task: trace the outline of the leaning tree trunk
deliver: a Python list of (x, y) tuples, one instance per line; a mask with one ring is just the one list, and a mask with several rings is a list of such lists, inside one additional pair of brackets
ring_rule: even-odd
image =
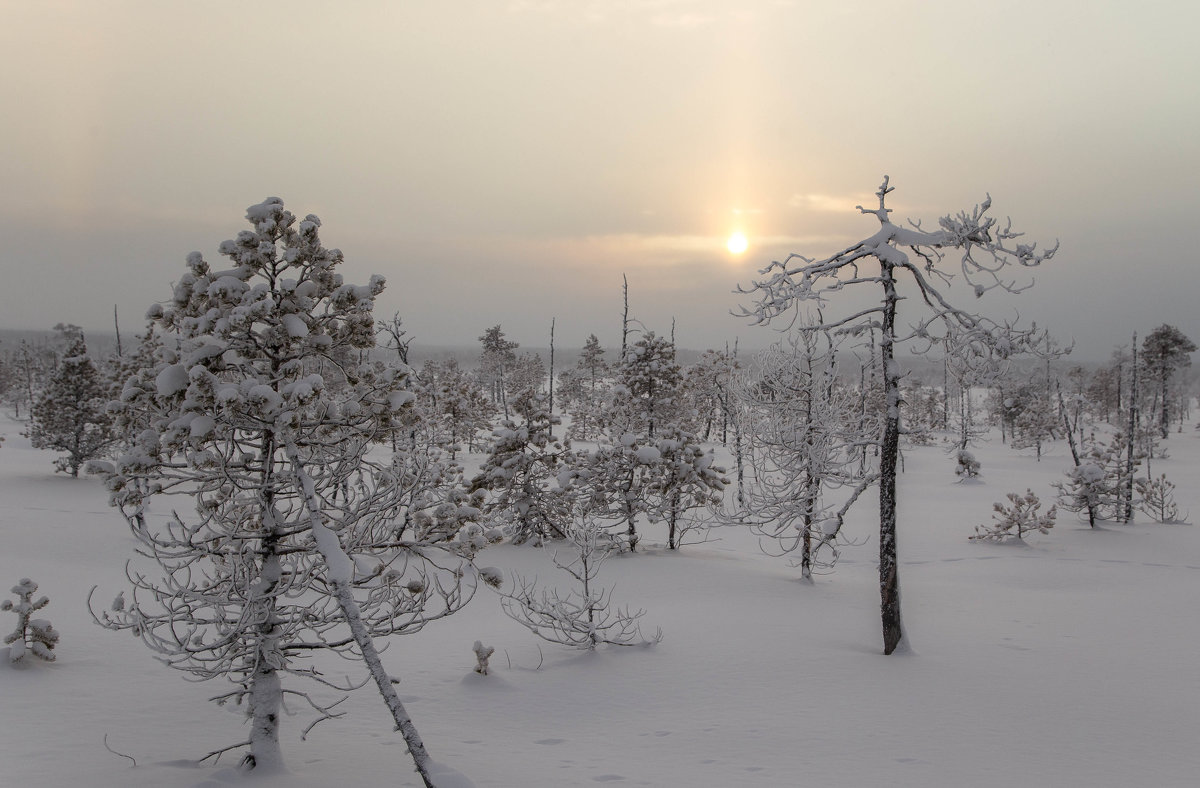
[[(1059, 404), (1063, 417), (1066, 428), (1069, 449), (1074, 463), (1074, 467), (1078, 468), (1082, 465), (1074, 434), (1071, 430), (1070, 421), (1066, 411), (1062, 396), (1060, 389), (1058, 395)], [(1086, 508), (1090, 527), (1094, 529), (1096, 526), (1096, 505), (1092, 496), (1089, 494), (1086, 498)]]
[(288, 445), (287, 450), (288, 458), (302, 486), (311, 529), (317, 547), (327, 568), (327, 576), (335, 597), (371, 675), (407, 746), (426, 788), (437, 788), (430, 775), (431, 759), (416, 728), (398, 695), (393, 684), (384, 667), (371, 635), (362, 619), (360, 609), (352, 593), (353, 563), (342, 548), (335, 533), (324, 525), (311, 478), (306, 474), (295, 445)]
[(895, 322), (898, 297), (896, 293), (893, 266), (881, 261), (882, 274), (881, 278), (885, 290), (880, 347), (885, 393), (885, 421), (881, 447), (880, 470), (880, 507), (879, 564), (882, 625), (885, 655), (891, 655), (903, 640), (896, 540), (896, 482), (899, 451), (900, 415), (900, 375), (894, 359)]

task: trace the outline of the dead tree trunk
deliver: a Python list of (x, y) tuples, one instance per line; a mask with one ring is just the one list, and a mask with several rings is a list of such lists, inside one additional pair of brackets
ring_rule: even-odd
[(903, 640), (896, 538), (896, 485), (899, 450), (900, 418), (900, 376), (894, 357), (895, 323), (898, 298), (895, 285), (893, 266), (885, 261), (881, 261), (884, 298), (880, 347), (886, 409), (881, 447), (880, 468), (880, 503), (879, 566), (882, 624), (885, 654), (891, 655)]

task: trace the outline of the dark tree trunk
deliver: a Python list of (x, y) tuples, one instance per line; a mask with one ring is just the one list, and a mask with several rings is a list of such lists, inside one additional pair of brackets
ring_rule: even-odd
[(1136, 333), (1133, 335), (1132, 350), (1131, 377), (1129, 396), (1129, 411), (1125, 473), (1121, 485), (1121, 521), (1128, 523), (1133, 519), (1133, 472), (1134, 468), (1136, 431), (1138, 419), (1137, 396), (1138, 371)]
[(894, 359), (894, 347), (897, 298), (892, 265), (882, 262), (882, 276), (885, 293), (880, 348), (885, 395), (885, 423), (880, 455), (880, 506), (879, 565), (882, 625), (885, 655), (891, 655), (901, 643), (904, 637), (902, 628), (896, 538), (896, 485), (899, 450), (900, 418), (900, 375)]
[(1169, 420), (1168, 393), (1169, 367), (1164, 366), (1161, 382), (1161, 408), (1160, 419), (1161, 435), (1164, 440), (1169, 438), (1170, 427)]

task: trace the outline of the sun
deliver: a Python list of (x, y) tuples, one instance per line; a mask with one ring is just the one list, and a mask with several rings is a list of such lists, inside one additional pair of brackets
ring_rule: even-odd
[(735, 255), (739, 255), (746, 251), (748, 247), (748, 241), (744, 234), (738, 230), (731, 234), (727, 240), (726, 245), (729, 252)]

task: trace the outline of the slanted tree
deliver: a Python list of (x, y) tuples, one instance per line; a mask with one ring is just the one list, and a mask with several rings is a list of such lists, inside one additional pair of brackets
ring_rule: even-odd
[[(133, 595), (94, 615), (106, 628), (131, 631), (168, 664), (201, 679), (225, 678), (234, 685), (213, 700), (245, 704), (250, 724), (246, 739), (209, 755), (247, 746), (245, 767), (268, 770), (282, 767), (279, 732), (285, 694), (306, 698), (321, 720), (336, 716), (330, 705), (283, 683), (286, 677), (305, 677), (335, 687), (308, 661), (315, 652), (329, 651), (366, 664), (427, 786), (432, 785), (427, 752), (379, 660), (373, 638), (413, 632), (463, 607), (477, 586), (470, 558), (477, 544), (459, 534), (479, 512), (446, 467), (415, 453), (380, 458), (371, 449), (398, 429), (412, 399), (403, 367), (356, 361), (375, 345), (374, 301), (385, 285), (379, 276), (363, 287), (345, 283), (337, 269), (344, 256), (322, 245), (315, 215), (299, 221), (274, 197), (245, 213), (251, 227), (218, 247), (233, 267), (221, 271), (193, 252), (169, 302), (151, 308), (148, 315), (164, 338), (153, 364), (129, 378), (115, 410), (119, 426), (141, 426), (134, 443), (112, 462), (96, 465), (138, 544), (139, 554), (151, 558), (159, 576), (134, 562), (126, 569)], [(152, 501), (191, 498), (195, 515), (154, 513)]]
[(1170, 395), (1170, 382), (1177, 371), (1191, 365), (1190, 353), (1196, 351), (1197, 346), (1177, 328), (1170, 325), (1164, 324), (1149, 333), (1143, 340), (1142, 353), (1148, 374), (1154, 379), (1158, 386), (1159, 424), (1161, 437), (1165, 440), (1169, 437), (1170, 403), (1173, 399)]
[[(895, 344), (911, 338), (937, 343), (935, 324), (989, 345), (1002, 357), (1030, 339), (1032, 332), (1018, 332), (955, 306), (943, 295), (941, 283), (949, 283), (949, 275), (942, 267), (949, 249), (959, 253), (959, 269), (964, 283), (978, 297), (993, 289), (1017, 291), (1023, 288), (1004, 276), (1007, 266), (1034, 267), (1051, 258), (1058, 246), (1039, 252), (1035, 245), (1018, 241), (1021, 235), (989, 215), (991, 197), (971, 211), (939, 219), (940, 231), (925, 231), (918, 221), (905, 228), (891, 221), (885, 199), (892, 190), (886, 175), (877, 194), (878, 208), (858, 208), (862, 214), (874, 216), (879, 223), (878, 231), (822, 260), (793, 255), (762, 270), (763, 279), (740, 291), (756, 295), (756, 304), (742, 313), (762, 325), (792, 312), (799, 305), (820, 305), (847, 287), (876, 286), (882, 291), (882, 303), (841, 317), (829, 317), (799, 330), (850, 330), (878, 332), (883, 401), (884, 428), (880, 440), (880, 563), (881, 616), (885, 654), (892, 654), (903, 642), (896, 540), (896, 484), (901, 426), (900, 368), (895, 359)], [(928, 310), (908, 332), (897, 327), (901, 276), (910, 277), (913, 293)]]
[(32, 418), (27, 434), (35, 448), (66, 452), (54, 461), (56, 471), (68, 473), (76, 478), (80, 468), (88, 461), (102, 455), (115, 441), (112, 420), (106, 409), (110, 393), (105, 381), (87, 352), (83, 331), (72, 325), (66, 332), (69, 343), (65, 354), (31, 411)]

